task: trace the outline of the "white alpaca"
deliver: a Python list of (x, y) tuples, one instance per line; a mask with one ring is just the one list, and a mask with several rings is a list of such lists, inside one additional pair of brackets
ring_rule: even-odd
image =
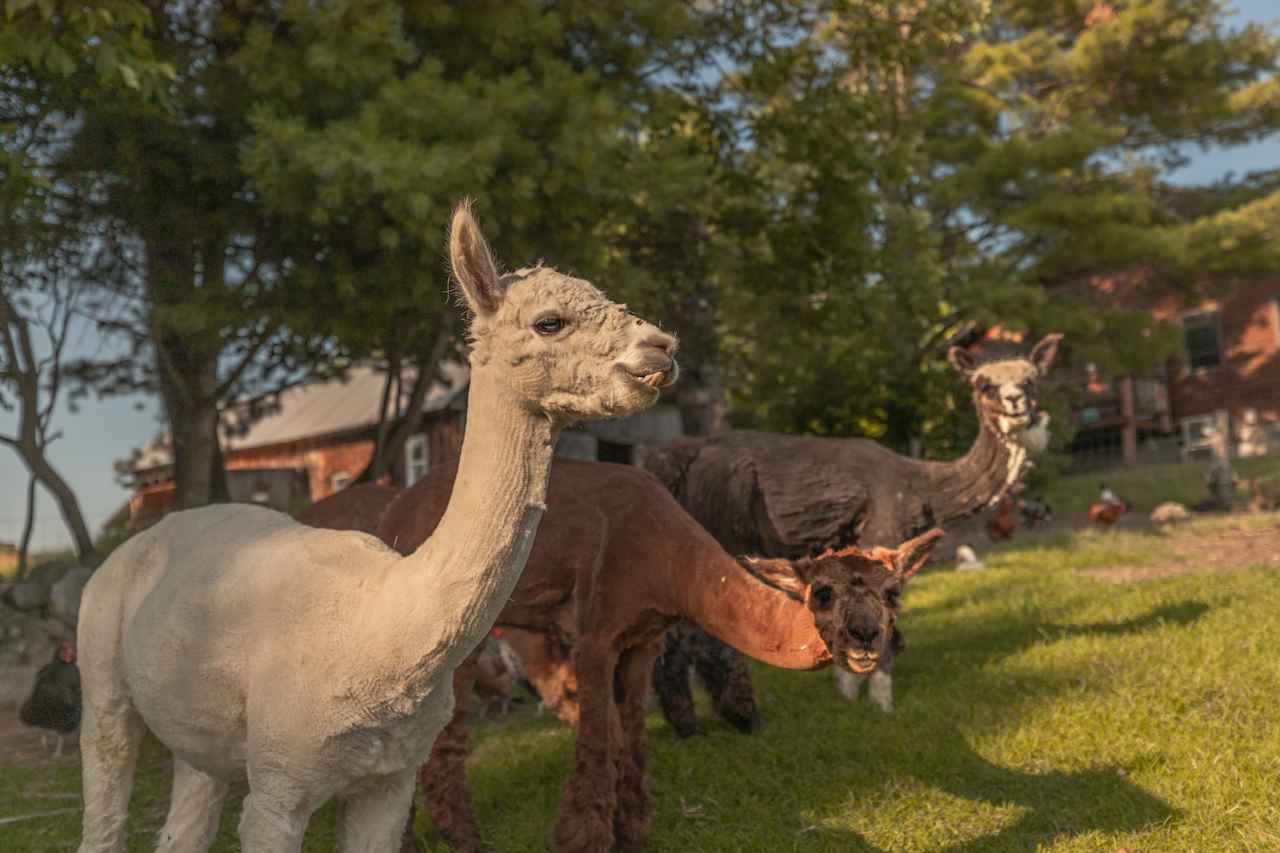
[(80, 852), (125, 850), (124, 829), (140, 739), (148, 728), (175, 754), (171, 807), (158, 844), (161, 851), (205, 851), (212, 840), (230, 779), (248, 777), (249, 789), (239, 827), (242, 850), (276, 853), (299, 850), (310, 814), (333, 796), (343, 803), (339, 844), (346, 851), (393, 851), (399, 843), (418, 769), (453, 710), (452, 672), (484, 637), (519, 579), (543, 511), (553, 446), (559, 429), (570, 420), (625, 415), (648, 407), (675, 376), (675, 339), (609, 301), (591, 285), (540, 266), (500, 277), (466, 204), (453, 214), (449, 245), (451, 266), (472, 313), (471, 381), (466, 432), (454, 491), (436, 534), (404, 558), (370, 535), (308, 528), (279, 513), (247, 505), (224, 505), (177, 513), (119, 547), (84, 590), (78, 636), (84, 695), (82, 751), (85, 808)]

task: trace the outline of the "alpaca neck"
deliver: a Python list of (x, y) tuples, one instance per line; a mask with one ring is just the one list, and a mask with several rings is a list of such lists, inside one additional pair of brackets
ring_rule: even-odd
[(967, 517), (998, 500), (1018, 481), (1026, 467), (1027, 451), (1017, 440), (1002, 436), (993, 424), (986, 421), (980, 413), (978, 436), (963, 458), (947, 463), (919, 463), (924, 467), (927, 480), (930, 484), (929, 505), (933, 515), (933, 524), (942, 525)]
[(399, 561), (385, 590), (391, 612), (400, 612), (402, 620), (383, 619), (389, 643), (411, 654), (414, 669), (426, 675), (443, 666), (451, 670), (481, 642), (510, 597), (526, 563), (545, 506), (547, 485), (558, 426), (520, 403), (491, 367), (484, 366), (471, 372), (466, 428), (456, 475), (447, 508), (432, 535), (411, 554)]
[(706, 550), (702, 558), (680, 567), (677, 588), (671, 590), (677, 598), (674, 609), (722, 641), (756, 660), (785, 669), (812, 670), (830, 664), (831, 656), (814, 623), (811, 611), (801, 601), (762, 582), (717, 546)]

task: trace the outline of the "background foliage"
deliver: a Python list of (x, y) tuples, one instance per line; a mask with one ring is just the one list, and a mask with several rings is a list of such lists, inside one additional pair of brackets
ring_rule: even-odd
[[(470, 194), (499, 254), (514, 265), (542, 259), (590, 279), (683, 335), (689, 388), (725, 392), (734, 425), (879, 438), (898, 449), (950, 456), (975, 429), (966, 396), (943, 357), (956, 334), (989, 326), (1068, 333), (1067, 359), (1094, 361), (1108, 371), (1143, 371), (1169, 353), (1173, 337), (1139, 314), (1091, 309), (1078, 286), (1090, 276), (1145, 269), (1153, 286), (1200, 289), (1276, 267), (1277, 175), (1247, 175), (1210, 187), (1172, 188), (1166, 179), (1195, 146), (1250, 141), (1277, 129), (1276, 35), (1256, 25), (1226, 30), (1219, 0), (773, 0), (425, 3), (381, 1), (6, 2), (0, 38), (0, 121), (4, 123), (1, 251), (21, 253), (32, 228), (66, 227), (62, 239), (89, 243), (95, 266), (76, 280), (110, 296), (93, 318), (128, 344), (128, 358), (79, 366), (79, 376), (97, 391), (145, 389), (160, 394), (175, 444), (180, 504), (197, 505), (221, 495), (215, 412), (227, 402), (370, 358), (426, 378), (458, 342), (439, 246), (450, 205)], [(19, 277), (4, 286), (40, 295), (41, 276)]]

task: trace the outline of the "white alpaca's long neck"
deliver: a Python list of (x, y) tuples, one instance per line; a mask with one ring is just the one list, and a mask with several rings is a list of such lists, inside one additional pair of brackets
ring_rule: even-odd
[(426, 674), (442, 664), (451, 670), (481, 642), (511, 595), (524, 568), (544, 509), (557, 428), (545, 417), (520, 404), (488, 364), (472, 371), (464, 439), (455, 482), (445, 513), (432, 535), (397, 567), (397, 581), (388, 585), (387, 591), (398, 599), (396, 610), (409, 613), (398, 641), (415, 659), (415, 668)]

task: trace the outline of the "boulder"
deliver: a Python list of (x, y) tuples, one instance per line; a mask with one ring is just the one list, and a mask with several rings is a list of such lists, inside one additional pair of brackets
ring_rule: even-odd
[(25, 580), (31, 582), (37, 583), (49, 589), (68, 572), (78, 567), (78, 564), (72, 561), (60, 560), (54, 560), (37, 565), (32, 568)]
[(84, 587), (92, 574), (92, 570), (84, 567), (76, 567), (65, 573), (50, 589), (48, 606), (50, 615), (73, 629), (77, 626), (79, 605)]
[(33, 581), (26, 581), (15, 584), (6, 591), (4, 601), (17, 610), (27, 612), (41, 609), (47, 604), (49, 596), (49, 588), (43, 584)]

